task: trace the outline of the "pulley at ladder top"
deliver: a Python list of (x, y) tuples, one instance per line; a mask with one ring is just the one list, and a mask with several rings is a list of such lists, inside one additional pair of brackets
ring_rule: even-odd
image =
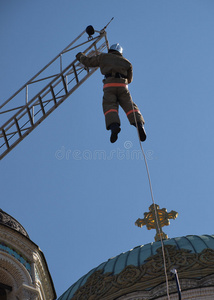
[(86, 32), (89, 36), (89, 39), (95, 32), (95, 31), (92, 25), (89, 25), (88, 27), (87, 25)]

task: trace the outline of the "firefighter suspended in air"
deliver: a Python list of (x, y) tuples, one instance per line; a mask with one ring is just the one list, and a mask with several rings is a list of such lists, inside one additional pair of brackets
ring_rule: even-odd
[(103, 84), (104, 82), (103, 91), (104, 91), (103, 98), (103, 111), (105, 116), (106, 128), (107, 130), (111, 130), (111, 135), (110, 140), (112, 144), (117, 141), (118, 135), (121, 130), (120, 125), (120, 119), (118, 114), (119, 104), (125, 112), (129, 121), (131, 125), (133, 125), (138, 128), (139, 136), (141, 141), (146, 141), (146, 134), (144, 128), (144, 119), (139, 110), (137, 106), (132, 100), (132, 98), (128, 89), (128, 84), (132, 82), (133, 78), (133, 73), (132, 64), (128, 60), (123, 57), (123, 48), (118, 44), (113, 44), (108, 51), (108, 53), (103, 53), (90, 57), (85, 56), (83, 53), (79, 52), (76, 57), (81, 63), (87, 67), (100, 67), (100, 71), (104, 76)]

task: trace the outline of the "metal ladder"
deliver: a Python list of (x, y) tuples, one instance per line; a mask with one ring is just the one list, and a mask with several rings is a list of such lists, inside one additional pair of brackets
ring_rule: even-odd
[[(0, 111), (1, 119), (4, 119), (4, 123), (0, 128), (0, 160), (6, 155), (28, 135), (32, 131), (65, 100), (85, 81), (98, 69), (96, 68), (86, 68), (74, 58), (77, 52), (75, 48), (80, 47), (81, 51), (88, 56), (92, 56), (100, 53), (109, 48), (106, 32), (105, 29), (107, 26), (100, 31), (94, 31), (96, 36), (94, 37), (88, 33), (89, 37), (85, 38), (84, 37), (87, 30), (85, 30), (49, 63), (32, 78), (14, 94), (0, 106)], [(88, 46), (83, 52), (81, 48), (86, 45)]]

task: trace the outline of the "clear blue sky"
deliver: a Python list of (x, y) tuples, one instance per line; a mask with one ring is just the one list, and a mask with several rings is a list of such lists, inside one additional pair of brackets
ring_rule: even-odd
[[(214, 144), (214, 100), (214, 0), (128, 0), (106, 1), (94, 0), (90, 1), (54, 0), (0, 0), (0, 30), (1, 44), (0, 69), (1, 103), (20, 87), (63, 49), (90, 24), (101, 30), (113, 16), (115, 20), (108, 26), (107, 33), (110, 44), (118, 42), (124, 47), (124, 56), (132, 62), (134, 70), (134, 82), (129, 86), (133, 99), (138, 105), (145, 119), (148, 138), (143, 145), (148, 161), (155, 202), (169, 211), (176, 210), (179, 214), (177, 219), (171, 221), (171, 225), (162, 229), (171, 237), (184, 236), (190, 234), (213, 234)], [(123, 111), (120, 110), (122, 129), (118, 141), (114, 144), (109, 143), (109, 133), (105, 129), (104, 119), (102, 111), (102, 76), (98, 71), (10, 153), (1, 162), (1, 208), (16, 218), (27, 230), (31, 238), (44, 252), (55, 286), (58, 297), (80, 277), (105, 260), (139, 245), (153, 242), (155, 232), (134, 226), (135, 221), (145, 213), (152, 203), (144, 161), (140, 158), (130, 159), (130, 153), (140, 150), (136, 130), (130, 126)], [(92, 157), (97, 150), (104, 151), (109, 159)], [(65, 156), (58, 157), (63, 148)], [(76, 152), (80, 153), (77, 160)]]

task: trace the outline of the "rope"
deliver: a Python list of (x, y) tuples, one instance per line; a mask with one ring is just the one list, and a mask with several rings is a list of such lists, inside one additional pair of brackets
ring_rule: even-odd
[(167, 296), (168, 300), (170, 300), (169, 289), (168, 279), (167, 272), (166, 263), (164, 246), (163, 241), (160, 230), (157, 214), (157, 211), (154, 199), (152, 187), (150, 175), (147, 161), (145, 153), (143, 149), (142, 144), (140, 138), (139, 130), (136, 117), (136, 113), (134, 109), (133, 102), (132, 103), (132, 107), (134, 115), (135, 123), (138, 135), (139, 142), (144, 159), (145, 164), (148, 178), (149, 182), (150, 191), (153, 204), (154, 204), (155, 215), (156, 221), (158, 227), (159, 235), (161, 240), (162, 254), (163, 256), (164, 270), (166, 282), (166, 288)]

